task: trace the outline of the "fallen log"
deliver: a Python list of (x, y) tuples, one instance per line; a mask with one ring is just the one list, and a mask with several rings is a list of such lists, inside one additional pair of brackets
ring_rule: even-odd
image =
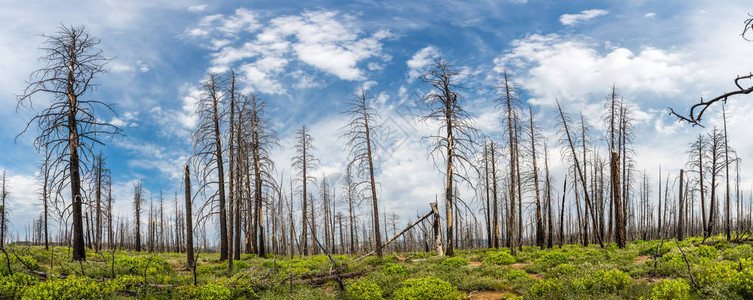
[(321, 285), (329, 281), (334, 281), (340, 279), (346, 279), (358, 277), (362, 276), (369, 272), (379, 269), (381, 267), (373, 267), (371, 268), (365, 269), (357, 271), (346, 273), (331, 275), (322, 277), (306, 279), (307, 280), (294, 280), (294, 282), (300, 283), (304, 283), (310, 285)]

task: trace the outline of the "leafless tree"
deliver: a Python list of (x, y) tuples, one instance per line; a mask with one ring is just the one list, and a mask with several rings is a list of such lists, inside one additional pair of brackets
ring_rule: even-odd
[(7, 220), (8, 208), (6, 200), (9, 196), (9, 190), (7, 186), (6, 175), (5, 171), (3, 171), (1, 184), (0, 187), (0, 196), (1, 200), (0, 209), (0, 248), (3, 248), (5, 244), (5, 239), (7, 231)]
[[(311, 171), (315, 170), (318, 164), (319, 160), (313, 156), (312, 151), (316, 149), (312, 145), (313, 139), (309, 132), (309, 129), (304, 125), (296, 133), (296, 156), (293, 158), (292, 163), (293, 168), (298, 170), (302, 186), (302, 236), (301, 238), (303, 255), (308, 255), (307, 238), (308, 240), (307, 231), (308, 225), (307, 210), (309, 193), (308, 190), (308, 182), (316, 179), (311, 175)], [(312, 249), (315, 245), (314, 238), (312, 232)]]
[(355, 168), (356, 175), (359, 179), (354, 184), (354, 188), (360, 195), (360, 188), (368, 189), (372, 205), (374, 228), (374, 234), (376, 242), (376, 252), (379, 257), (383, 256), (381, 232), (378, 230), (379, 218), (378, 202), (376, 190), (375, 171), (373, 156), (376, 146), (377, 133), (379, 129), (378, 124), (379, 115), (375, 109), (368, 104), (371, 98), (363, 88), (360, 94), (356, 94), (348, 103), (348, 108), (344, 113), (348, 115), (349, 121), (346, 126), (346, 130), (342, 137), (347, 140), (347, 145), (350, 152), (350, 159), (349, 168)]
[[(202, 175), (202, 183), (197, 192), (203, 191), (210, 185), (216, 184), (216, 188), (207, 201), (209, 212), (215, 212), (213, 203), (217, 199), (219, 216), (220, 234), (220, 260), (228, 260), (228, 226), (226, 206), (225, 173), (223, 159), (222, 134), (226, 116), (225, 109), (223, 105), (224, 98), (227, 96), (224, 88), (225, 82), (221, 77), (215, 74), (209, 74), (202, 87), (202, 93), (197, 105), (196, 112), (199, 122), (192, 136), (192, 140), (195, 151), (194, 157), (197, 168)], [(201, 210), (202, 212), (207, 208), (206, 204)], [(203, 215), (211, 215), (211, 213), (203, 213)]]
[(119, 129), (98, 117), (97, 107), (102, 107), (114, 113), (110, 105), (100, 100), (84, 99), (95, 88), (94, 77), (105, 71), (104, 67), (108, 60), (98, 48), (99, 40), (91, 36), (84, 27), (61, 26), (56, 34), (49, 36), (44, 36), (46, 40), (42, 49), (45, 54), (40, 59), (45, 65), (31, 74), (31, 80), (18, 101), (18, 106), (33, 107), (32, 97), (42, 94), (51, 95), (53, 100), (28, 122), (21, 134), (24, 134), (34, 122), (40, 131), (35, 141), (36, 150), (48, 148), (53, 158), (50, 165), (57, 166), (65, 163), (67, 168), (51, 168), (57, 171), (52, 177), (56, 189), (61, 190), (69, 185), (71, 191), (73, 234), (73, 260), (86, 260), (82, 210), (81, 175), (82, 169), (86, 174), (87, 162), (93, 158), (93, 146), (103, 145), (102, 138), (112, 134), (119, 133)]
[(142, 207), (144, 200), (142, 183), (140, 179), (134, 186), (134, 196), (133, 203), (135, 222), (135, 251), (141, 251), (141, 217)]
[(268, 188), (275, 189), (274, 179), (272, 175), (275, 165), (271, 157), (272, 151), (275, 147), (279, 147), (279, 141), (276, 133), (272, 128), (269, 118), (267, 117), (266, 104), (261, 98), (254, 94), (245, 98), (244, 111), (248, 117), (247, 126), (245, 131), (249, 133), (249, 139), (250, 143), (249, 148), (251, 152), (251, 162), (253, 166), (255, 213), (253, 223), (255, 224), (253, 233), (256, 237), (258, 254), (263, 257), (266, 253), (266, 247), (264, 237), (264, 230), (262, 214), (262, 193), (264, 188)]
[(435, 162), (439, 159), (445, 161), (445, 168), (444, 173), (446, 177), (445, 187), (447, 248), (446, 253), (449, 257), (454, 255), (453, 230), (453, 185), (457, 177), (470, 184), (470, 180), (466, 177), (470, 168), (473, 168), (472, 158), (474, 153), (475, 141), (478, 134), (472, 118), (463, 108), (461, 104), (463, 98), (456, 90), (460, 88), (457, 78), (462, 75), (441, 59), (435, 61), (434, 66), (422, 79), (424, 83), (429, 85), (434, 89), (428, 95), (421, 99), (421, 103), (425, 104), (430, 112), (420, 118), (424, 122), (436, 122), (438, 126), (436, 134), (424, 137), (430, 140), (430, 154)]

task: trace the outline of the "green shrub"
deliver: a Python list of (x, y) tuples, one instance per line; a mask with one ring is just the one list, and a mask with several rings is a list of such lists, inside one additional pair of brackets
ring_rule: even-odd
[(612, 293), (629, 287), (632, 282), (632, 278), (627, 274), (622, 271), (614, 269), (614, 270), (605, 271), (601, 270), (596, 272), (587, 282), (587, 286), (593, 290), (599, 292)]
[(465, 258), (456, 256), (454, 257), (449, 257), (443, 260), (441, 263), (442, 266), (457, 268), (462, 266), (466, 266), (469, 264), (467, 260)]
[(733, 280), (736, 276), (738, 272), (734, 269), (730, 263), (715, 263), (703, 269), (695, 274), (695, 278), (697, 282), (701, 287), (705, 287), (717, 285), (726, 285)]
[(742, 258), (749, 257), (753, 256), (753, 247), (747, 244), (743, 244), (733, 248), (729, 249), (725, 249), (722, 255), (724, 259), (732, 261), (737, 261)]
[(753, 298), (753, 268), (746, 268), (737, 274), (734, 279), (732, 283), (732, 287), (740, 294), (748, 299)]
[(658, 241), (653, 241), (640, 245), (639, 255), (647, 255), (652, 256), (657, 254), (657, 247), (661, 244), (663, 245), (659, 248), (658, 255), (662, 256), (668, 253), (673, 249), (673, 245), (667, 242), (661, 243)]
[(535, 260), (534, 264), (542, 265), (548, 268), (554, 267), (560, 264), (567, 262), (567, 258), (564, 253), (558, 252), (550, 252)]
[(711, 258), (714, 259), (718, 257), (718, 252), (716, 248), (710, 246), (704, 245), (700, 245), (695, 248), (699, 257)]
[(525, 272), (526, 271), (514, 269), (516, 270), (511, 270), (505, 274), (505, 277), (509, 280), (514, 280), (520, 278), (527, 278), (529, 277), (527, 273)]
[(388, 275), (392, 275), (407, 276), (407, 271), (405, 265), (403, 264), (387, 263), (383, 269), (384, 273)]
[(482, 262), (483, 264), (502, 265), (507, 265), (515, 263), (515, 258), (507, 252), (499, 251), (495, 251), (497, 252), (492, 252), (488, 254), (486, 258)]
[(561, 286), (560, 282), (555, 279), (550, 279), (546, 280), (542, 280), (537, 282), (529, 289), (528, 294), (534, 298), (539, 299), (543, 299), (548, 298), (551, 296), (556, 295)]
[(191, 299), (208, 300), (218, 299), (220, 300), (233, 299), (233, 293), (231, 289), (227, 287), (212, 283), (201, 286), (190, 286), (180, 287), (179, 293), (182, 297)]
[(553, 277), (558, 277), (568, 275), (574, 273), (577, 269), (576, 267), (570, 264), (565, 263), (559, 265), (546, 274)]
[(23, 299), (105, 299), (108, 295), (106, 290), (102, 290), (99, 284), (91, 278), (85, 277), (71, 276), (65, 279), (57, 279), (53, 277), (46, 281), (33, 286), (29, 287), (24, 294)]
[(435, 277), (431, 276), (427, 277), (409, 279), (404, 282), (403, 287), (397, 290), (394, 294), (394, 300), (442, 300), (461, 299), (464, 297), (464, 293), (458, 291), (456, 287), (445, 281)]
[(37, 279), (36, 278), (23, 273), (15, 273), (11, 276), (0, 276), (0, 299), (16, 299), (20, 297), (27, 286), (33, 285), (37, 283)]
[(664, 280), (654, 285), (651, 294), (651, 300), (676, 300), (687, 299), (689, 295), (690, 287), (683, 279), (675, 279), (671, 280)]
[(382, 295), (382, 291), (379, 285), (376, 284), (364, 279), (360, 279), (362, 280), (357, 281), (350, 285), (345, 293), (345, 299), (352, 300), (378, 300), (383, 299)]

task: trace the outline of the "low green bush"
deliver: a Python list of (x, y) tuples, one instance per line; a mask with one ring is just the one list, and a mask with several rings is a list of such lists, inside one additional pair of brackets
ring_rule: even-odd
[(464, 299), (464, 294), (458, 291), (456, 287), (445, 281), (435, 277), (431, 276), (427, 277), (408, 279), (403, 283), (403, 287), (394, 292), (394, 300), (445, 300)]
[(407, 276), (408, 273), (404, 264), (387, 263), (383, 269), (384, 273), (388, 275), (392, 275)]
[(563, 263), (567, 262), (567, 258), (564, 253), (558, 252), (553, 252), (547, 253), (534, 261), (534, 264), (541, 265), (547, 268), (551, 268)]
[(31, 286), (36, 284), (38, 280), (36, 278), (23, 273), (15, 273), (11, 276), (0, 276), (0, 299), (16, 299), (20, 297), (23, 293), (27, 286)]
[(545, 299), (557, 295), (558, 291), (561, 287), (561, 283), (555, 279), (548, 279), (539, 281), (532, 285), (528, 292), (528, 295), (536, 299)]
[(467, 266), (469, 264), (467, 260), (462, 257), (456, 256), (454, 257), (449, 257), (444, 259), (441, 263), (442, 266), (456, 268), (463, 266)]
[(37, 299), (44, 300), (48, 299), (52, 300), (59, 299), (104, 299), (108, 297), (110, 291), (104, 289), (93, 279), (86, 277), (79, 277), (74, 275), (64, 279), (57, 279), (53, 277), (48, 280), (27, 288), (23, 295), (22, 299)]
[(753, 268), (747, 268), (736, 274), (732, 283), (732, 287), (741, 295), (748, 299), (753, 298)]
[(632, 278), (627, 274), (622, 271), (614, 269), (606, 271), (602, 270), (597, 271), (594, 275), (587, 280), (587, 286), (594, 291), (605, 293), (613, 293), (619, 290), (627, 289), (632, 282)]
[(682, 279), (673, 279), (671, 280), (664, 280), (654, 285), (651, 294), (651, 300), (678, 300), (687, 299), (689, 296), (690, 287), (686, 281)]
[(376, 284), (364, 279), (355, 282), (348, 287), (345, 293), (344, 298), (350, 300), (379, 300), (383, 299), (382, 295), (382, 291), (379, 285)]
[(498, 251), (488, 253), (487, 257), (483, 259), (482, 263), (492, 265), (507, 265), (515, 263), (515, 258), (507, 252)]
[(719, 254), (716, 248), (710, 246), (704, 245), (700, 245), (696, 247), (696, 252), (699, 257), (710, 258), (714, 259), (718, 257)]

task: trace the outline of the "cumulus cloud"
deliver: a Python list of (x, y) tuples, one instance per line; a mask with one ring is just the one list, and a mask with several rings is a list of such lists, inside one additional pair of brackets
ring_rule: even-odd
[(692, 73), (693, 65), (684, 60), (685, 54), (649, 47), (645, 47), (635, 50), (619, 47), (610, 48), (600, 53), (598, 46), (570, 38), (566, 38), (556, 34), (544, 35), (535, 34), (513, 42), (511, 50), (495, 59), (495, 70), (500, 73), (504, 70), (513, 70), (521, 80), (523, 88), (529, 91), (541, 102), (552, 104), (555, 98), (574, 100), (596, 95), (603, 95), (608, 87), (615, 83), (625, 92), (654, 92), (662, 94), (675, 94), (681, 91), (681, 87), (693, 78)]
[(440, 53), (436, 47), (432, 46), (428, 46), (416, 52), (406, 63), (408, 67), (408, 81), (411, 82), (422, 75), (425, 71), (426, 67), (431, 64), (434, 60), (440, 56)]
[[(300, 14), (275, 17), (265, 22), (259, 19), (253, 11), (240, 8), (232, 16), (214, 15), (204, 17), (199, 23), (199, 27), (187, 30), (187, 35), (195, 37), (212, 37), (212, 65), (209, 70), (216, 72), (225, 71), (232, 67), (240, 67), (244, 80), (252, 90), (270, 94), (284, 94), (288, 92), (280, 82), (300, 70), (315, 70), (332, 75), (342, 80), (356, 81), (365, 79), (365, 70), (358, 65), (363, 61), (378, 58), (382, 61), (388, 61), (390, 57), (382, 53), (382, 40), (393, 36), (388, 30), (382, 30), (366, 35), (351, 21), (352, 17), (335, 11), (307, 11)], [(369, 61), (366, 67), (370, 70), (378, 70), (382, 67), (376, 61)], [(221, 35), (225, 37), (217, 40), (216, 35)], [(306, 79), (305, 75), (297, 78)]]
[(578, 14), (563, 14), (560, 18), (560, 23), (566, 26), (571, 26), (575, 25), (579, 23), (585, 22), (594, 18), (608, 14), (608, 10), (598, 9), (592, 9), (590, 10), (585, 10)]

